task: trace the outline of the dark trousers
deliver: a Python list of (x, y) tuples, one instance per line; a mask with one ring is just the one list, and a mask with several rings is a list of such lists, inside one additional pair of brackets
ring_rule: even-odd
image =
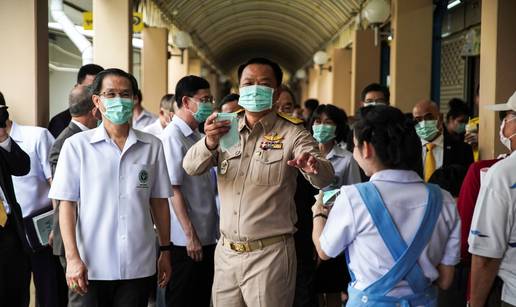
[(318, 307), (317, 297), (315, 289), (315, 280), (316, 264), (314, 260), (309, 257), (307, 259), (299, 258), (298, 256), (296, 283), (295, 293), (293, 307)]
[(172, 246), (171, 255), (172, 270), (171, 279), (167, 287), (165, 296), (166, 306), (173, 307), (189, 306), (204, 307), (202, 306), (210, 307), (211, 292), (214, 274), (214, 253), (216, 245), (211, 245), (207, 246), (203, 246), (203, 260), (199, 262), (194, 262), (187, 254), (186, 247), (176, 246)]
[(39, 307), (65, 307), (67, 304), (68, 298), (68, 288), (66, 283), (65, 274), (58, 257), (53, 255), (51, 246), (46, 246), (48, 247), (30, 254), (30, 259), (31, 271), (33, 272), (35, 289), (36, 289), (36, 300)]
[(104, 281), (94, 280), (89, 280), (88, 291), (84, 296), (76, 296), (72, 299), (69, 300), (69, 307), (147, 307), (148, 302), (149, 292), (153, 283), (153, 276), (144, 278), (125, 280)]
[(7, 224), (4, 228), (0, 227), (0, 301), (2, 306), (19, 307), (27, 307), (29, 304), (29, 287), (30, 281), (29, 258), (22, 248), (22, 244), (19, 238), (15, 228), (8, 219)]

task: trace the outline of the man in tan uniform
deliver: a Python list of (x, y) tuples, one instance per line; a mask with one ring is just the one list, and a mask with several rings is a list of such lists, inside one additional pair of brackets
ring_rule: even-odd
[(331, 163), (321, 156), (316, 142), (299, 121), (273, 111), (272, 101), (277, 101), (282, 78), (282, 71), (276, 63), (262, 58), (255, 58), (239, 67), (240, 95), (239, 103), (246, 111), (238, 113), (239, 144), (223, 151), (219, 146), (219, 140), (229, 129), (229, 121), (216, 121), (217, 114), (212, 114), (205, 123), (206, 136), (189, 149), (183, 161), (183, 167), (189, 175), (199, 175), (209, 170), (213, 166), (218, 166), (218, 185), (221, 202), (220, 222), (221, 238), (215, 251), (215, 275), (212, 293), (214, 306), (269, 306), (292, 306), (295, 288), (296, 262), (294, 242), (292, 235), (296, 230), (294, 226), (297, 219), (293, 196), (296, 189), (296, 177), (299, 170), (315, 187), (322, 188), (331, 183), (334, 173)]

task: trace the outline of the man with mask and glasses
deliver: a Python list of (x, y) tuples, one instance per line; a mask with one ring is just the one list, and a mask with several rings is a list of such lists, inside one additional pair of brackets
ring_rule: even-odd
[(273, 102), (277, 102), (282, 80), (282, 72), (278, 64), (264, 58), (254, 58), (239, 67), (238, 72), (240, 87), (239, 105), (246, 111), (238, 113), (238, 120), (231, 124), (239, 135), (232, 147), (220, 140), (230, 129), (230, 121), (218, 120), (216, 112), (207, 118), (205, 126), (206, 135), (188, 151), (183, 161), (184, 170), (190, 175), (201, 175), (214, 166), (218, 166), (218, 185), (221, 202), (220, 224), (221, 236), (215, 252), (215, 274), (212, 295), (214, 306), (292, 306), (295, 286), (296, 258), (293, 235), (297, 218), (293, 196), (295, 192), (297, 175), (300, 171), (312, 185), (322, 189), (333, 181), (334, 172), (331, 163), (322, 157), (315, 141), (307, 130), (301, 125), (301, 121), (273, 111)]
[(454, 164), (462, 165), (466, 170), (473, 161), (473, 154), (471, 146), (461, 141), (452, 140), (448, 135), (443, 135), (443, 116), (439, 113), (439, 108), (435, 102), (427, 100), (420, 100), (414, 107), (412, 113), (414, 119), (416, 123), (415, 127), (417, 133), (421, 140), (422, 146), (422, 152), (424, 176), (424, 180), (427, 182), (435, 170), (443, 166)]
[(384, 86), (377, 83), (371, 83), (364, 88), (361, 93), (361, 100), (362, 106), (381, 105), (390, 105), (389, 101), (390, 93), (388, 88)]
[(167, 288), (165, 298), (166, 306), (190, 306), (209, 307), (214, 270), (214, 253), (218, 235), (218, 216), (211, 176), (209, 171), (197, 177), (186, 174), (182, 166), (183, 159), (187, 152), (201, 137), (198, 130), (199, 124), (205, 122), (208, 116), (212, 114), (214, 105), (209, 83), (201, 77), (191, 75), (182, 78), (176, 85), (175, 94), (178, 110), (170, 123), (161, 134), (172, 192), (173, 190), (171, 217), (171, 239), (172, 243), (171, 260), (174, 266), (174, 273)]
[(516, 226), (515, 222), (516, 216), (516, 91), (506, 103), (485, 106), (489, 109), (501, 112), (500, 142), (511, 152), (510, 156), (494, 164), (483, 178), (475, 208), (468, 239), (469, 251), (472, 255), (471, 276), (471, 290), (470, 307), (489, 306), (492, 299), (499, 302), (500, 297), (488, 299), (489, 293), (497, 275), (504, 283), (501, 292), (501, 306), (516, 306)]
[(127, 306), (142, 307), (147, 306), (149, 291), (156, 269), (155, 225), (157, 230), (161, 252), (157, 262), (158, 284), (165, 287), (171, 275), (170, 254), (170, 215), (167, 199), (172, 195), (166, 169), (166, 164), (161, 142), (156, 137), (131, 128), (129, 124), (132, 115), (133, 101), (137, 86), (128, 73), (118, 69), (107, 69), (97, 75), (92, 86), (92, 102), (101, 111), (103, 122), (99, 127), (72, 136), (66, 140), (61, 151), (49, 197), (60, 201), (59, 217), (67, 264), (66, 277), (69, 288), (82, 296), (78, 299), (70, 302), (69, 306)]

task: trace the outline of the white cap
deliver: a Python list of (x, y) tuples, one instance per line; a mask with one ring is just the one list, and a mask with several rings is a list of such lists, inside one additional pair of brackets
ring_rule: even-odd
[(510, 97), (506, 103), (494, 104), (490, 105), (486, 105), (485, 108), (490, 110), (497, 111), (507, 111), (511, 110), (516, 112), (516, 90), (511, 97)]

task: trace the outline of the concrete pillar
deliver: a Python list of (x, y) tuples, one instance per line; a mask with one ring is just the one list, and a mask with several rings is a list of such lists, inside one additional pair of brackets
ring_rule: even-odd
[[(181, 57), (177, 56), (171, 56), (168, 61), (168, 93), (175, 93), (175, 88), (177, 83), (180, 79), (188, 74), (189, 53), (186, 49), (183, 54), (183, 63), (181, 63)], [(172, 53), (170, 54), (179, 55), (180, 51), (175, 48), (168, 52)]]
[(93, 27), (95, 35), (93, 39), (94, 51), (94, 63), (102, 66), (105, 68), (118, 68), (128, 72), (132, 72), (132, 0), (93, 0)]
[(353, 41), (351, 71), (351, 100), (350, 102), (351, 106), (350, 115), (354, 115), (359, 107), (360, 105), (360, 97), (362, 89), (369, 84), (374, 82), (378, 83), (380, 79), (380, 45), (376, 46), (374, 44), (374, 30), (358, 30), (353, 33)]
[(351, 107), (351, 72), (352, 54), (352, 50), (348, 48), (335, 48), (333, 52), (333, 103), (337, 106), (344, 109), (348, 116), (353, 115)]
[(0, 27), (8, 32), (2, 36), (2, 46), (0, 50), (0, 90), (3, 94), (9, 108), (10, 118), (21, 124), (47, 126), (49, 114), (48, 28), (48, 1), (37, 1), (23, 0), (21, 1), (0, 1)]
[(319, 70), (314, 66), (309, 69), (307, 73), (308, 77), (308, 99), (312, 98), (317, 99), (318, 99), (318, 90)]
[(142, 90), (144, 98), (144, 104), (146, 109), (155, 114), (159, 113), (159, 103), (161, 98), (167, 93), (168, 79), (168, 59), (167, 50), (168, 30), (164, 28), (146, 27), (142, 31), (143, 39), (142, 62), (142, 69), (141, 73), (142, 79)]
[(481, 49), (480, 74), (479, 113), (480, 117), (479, 132), (480, 159), (493, 159), (499, 154), (508, 150), (499, 143), (499, 131), (500, 123), (497, 112), (484, 109), (482, 105), (506, 102), (516, 89), (516, 56), (516, 42), (514, 38), (514, 30), (516, 26), (516, 19), (513, 14), (516, 10), (516, 1), (510, 0), (491, 0), (482, 2), (481, 23)]
[(390, 88), (391, 96), (390, 103), (405, 112), (410, 112), (417, 101), (424, 98), (430, 99), (431, 77), (431, 62), (432, 40), (433, 14), (433, 0), (391, 0), (391, 27), (393, 34), (393, 39), (391, 43), (390, 74)]

